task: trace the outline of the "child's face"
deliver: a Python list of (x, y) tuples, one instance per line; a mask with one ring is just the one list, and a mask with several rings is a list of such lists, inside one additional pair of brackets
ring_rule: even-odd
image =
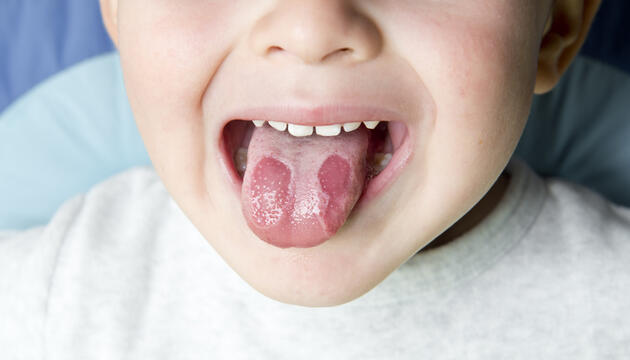
[[(484, 196), (504, 169), (519, 139), (528, 114), (536, 77), (538, 49), (552, 1), (514, 0), (299, 0), (127, 0), (118, 2), (117, 38), (127, 89), (139, 128), (159, 175), (178, 204), (217, 251), (249, 283), (264, 294), (280, 301), (313, 306), (340, 304), (364, 294), (460, 218)], [(241, 186), (230, 159), (220, 153), (224, 127), (234, 114), (249, 108), (293, 106), (308, 110), (337, 105), (373, 106), (398, 113), (408, 132), (394, 157), (399, 170), (389, 169), (392, 177), (383, 190), (351, 212), (342, 228), (320, 246), (281, 248), (262, 241), (251, 231), (241, 209)]]

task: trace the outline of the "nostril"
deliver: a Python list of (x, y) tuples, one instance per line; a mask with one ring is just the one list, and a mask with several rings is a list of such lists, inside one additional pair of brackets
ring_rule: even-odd
[(345, 47), (332, 52), (328, 54), (322, 58), (322, 61), (329, 60), (332, 58), (338, 58), (336, 57), (344, 58), (348, 56), (351, 56), (354, 52), (354, 50), (350, 48), (346, 47)]
[(282, 52), (285, 50), (281, 47), (277, 46), (271, 46), (267, 51), (268, 56), (270, 54), (272, 54), (278, 52)]
[(331, 55), (335, 55), (335, 54), (344, 56), (346, 55), (350, 55), (354, 53), (354, 50), (350, 48), (344, 48), (340, 49), (336, 52)]
[[(338, 49), (329, 53), (319, 60), (324, 61), (329, 60), (335, 58), (344, 58), (348, 56), (352, 56), (354, 49), (347, 47), (343, 47), (345, 48)], [(266, 55), (273, 55), (277, 53), (283, 53), (287, 51), (281, 46), (274, 45), (269, 47), (266, 52)]]

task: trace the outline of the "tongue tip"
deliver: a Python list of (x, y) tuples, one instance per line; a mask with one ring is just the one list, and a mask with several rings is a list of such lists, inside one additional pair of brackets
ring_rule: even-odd
[(314, 240), (310, 240), (304, 241), (302, 238), (298, 241), (287, 241), (280, 238), (278, 241), (270, 239), (261, 239), (269, 244), (283, 249), (292, 248), (310, 248), (318, 246), (325, 242), (330, 238), (325, 238), (323, 239)]
[[(248, 224), (250, 228), (259, 239), (269, 244), (279, 248), (311, 248), (322, 244), (331, 238), (336, 232), (332, 232), (313, 229), (310, 231), (302, 229), (290, 229), (290, 226), (280, 224), (272, 227), (262, 228), (254, 222), (248, 220)], [(300, 232), (300, 236), (293, 236), (296, 230)]]
[(285, 216), (279, 222), (269, 226), (261, 224), (251, 217), (250, 214), (244, 213), (249, 227), (259, 239), (272, 245), (281, 248), (308, 248), (315, 247), (322, 244), (327, 241), (335, 235), (347, 221), (351, 211), (345, 213), (335, 211), (326, 213), (324, 216), (317, 216), (297, 224), (290, 222), (291, 215)]

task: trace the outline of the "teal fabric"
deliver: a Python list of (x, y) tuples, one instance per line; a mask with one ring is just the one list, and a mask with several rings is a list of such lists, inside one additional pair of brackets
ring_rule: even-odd
[(516, 152), (540, 175), (560, 177), (588, 187), (602, 194), (613, 202), (630, 207), (630, 74), (623, 72), (617, 68), (581, 55), (572, 65), (559, 84), (552, 92), (535, 98), (530, 118)]
[[(44, 82), (9, 107), (0, 117), (0, 229), (22, 229), (44, 224), (64, 201), (112, 175), (137, 165), (151, 164), (134, 122), (124, 88), (118, 55), (110, 53), (84, 62)], [(534, 169), (544, 176), (559, 176), (595, 189), (615, 202), (630, 206), (630, 75), (585, 57), (579, 57), (555, 90), (548, 94), (535, 98), (530, 119), (516, 153)]]
[(134, 121), (124, 89), (118, 57), (115, 53), (91, 59), (56, 75), (35, 88), (11, 105), (0, 117), (0, 229), (23, 229), (47, 223), (51, 216), (60, 205), (73, 195), (84, 192), (93, 185), (110, 176), (135, 165), (150, 163)]

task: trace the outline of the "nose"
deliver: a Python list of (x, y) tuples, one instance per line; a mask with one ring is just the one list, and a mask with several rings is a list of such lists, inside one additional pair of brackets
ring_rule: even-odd
[(250, 35), (250, 45), (255, 53), (266, 58), (288, 57), (297, 58), (301, 61), (308, 64), (316, 64), (331, 61), (337, 61), (345, 63), (356, 63), (366, 61), (376, 56), (381, 52), (383, 40), (379, 28), (374, 22), (351, 5), (348, 0), (278, 0), (273, 8), (257, 21)]

